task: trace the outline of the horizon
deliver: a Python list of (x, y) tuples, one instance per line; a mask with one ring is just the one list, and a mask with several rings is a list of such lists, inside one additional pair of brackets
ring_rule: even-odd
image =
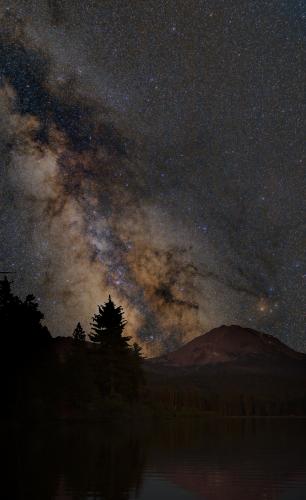
[[(182, 348), (193, 341), (203, 336), (216, 330), (219, 330), (223, 328), (231, 329), (236, 328), (243, 330), (248, 331), (252, 333), (263, 335), (267, 337), (271, 337), (279, 341), (283, 345), (289, 348), (298, 353), (304, 354), (305, 352), (301, 350), (293, 349), (290, 344), (280, 340), (278, 336), (263, 331), (259, 331), (249, 326), (245, 326), (237, 324), (222, 324), (218, 326), (214, 326), (210, 329), (204, 332), (200, 333), (191, 339), (187, 340), (180, 345), (178, 345), (175, 349), (162, 351), (156, 354), (146, 355), (144, 359), (152, 359), (162, 357), (168, 354), (170, 354)], [(72, 339), (72, 332), (66, 334), (68, 335), (56, 335), (51, 330), (50, 334), (53, 339)], [(85, 330), (86, 339), (85, 337), (85, 342), (93, 343), (89, 336), (90, 332), (92, 331), (91, 326), (92, 323), (88, 323), (87, 327), (90, 327)], [(4, 275), (4, 280), (9, 278), (5, 275), (10, 274), (14, 274), (12, 273), (4, 272), (0, 272), (0, 273)], [(108, 303), (106, 301), (96, 305), (96, 310), (102, 305)], [(141, 344), (142, 349), (146, 352), (145, 345)], [(137, 337), (132, 336), (131, 341), (135, 341)], [(43, 321), (43, 322), (48, 329), (47, 321)], [(108, 300), (111, 300), (111, 296), (112, 295), (108, 294)], [(15, 281), (9, 281), (10, 284), (13, 285)], [(38, 303), (38, 306), (40, 301), (34, 296)], [(125, 323), (128, 324), (128, 319)], [(119, 304), (113, 303), (116, 305), (121, 305)], [(78, 322), (78, 324), (85, 325)], [(93, 319), (93, 315), (91, 319)]]

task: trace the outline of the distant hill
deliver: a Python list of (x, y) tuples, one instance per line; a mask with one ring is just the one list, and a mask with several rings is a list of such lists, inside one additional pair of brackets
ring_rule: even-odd
[(306, 415), (306, 355), (295, 351), (272, 336), (235, 325), (228, 326), (224, 325), (194, 339), (175, 351), (156, 358), (146, 359), (145, 368), (152, 401), (156, 401), (157, 407), (174, 412), (209, 412), (213, 414), (254, 416), (259, 415)]
[(295, 351), (284, 344), (273, 336), (250, 329), (234, 325), (228, 326), (224, 325), (195, 338), (177, 350), (157, 358), (150, 359), (150, 362), (172, 366), (185, 367), (222, 363), (237, 361), (241, 361), (245, 358), (267, 359), (272, 358), (276, 361), (277, 358), (287, 358), (288, 361), (306, 361), (306, 355)]

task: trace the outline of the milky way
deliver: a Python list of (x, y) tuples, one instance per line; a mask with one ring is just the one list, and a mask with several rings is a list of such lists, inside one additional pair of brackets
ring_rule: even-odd
[(305, 349), (304, 327), (305, 315), (305, 171), (303, 163), (303, 3), (293, 1), (289, 9), (284, 2), (245, 2), (239, 12), (232, 2), (193, 2), (187, 12), (182, 2), (146, 2), (145, 7), (119, 3), (67, 2), (9, 2), (1, 9), (2, 21), (0, 44), (1, 104), (1, 238), (0, 255), (2, 268), (14, 271), (15, 291), (36, 293), (52, 335), (70, 335), (79, 319), (89, 331), (89, 321), (96, 308), (110, 293), (126, 310), (129, 334), (141, 341), (148, 355), (172, 348), (222, 323), (237, 323), (266, 331), (298, 348)]

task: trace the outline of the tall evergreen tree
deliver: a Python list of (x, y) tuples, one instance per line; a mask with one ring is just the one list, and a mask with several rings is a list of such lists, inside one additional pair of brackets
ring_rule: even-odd
[(129, 349), (128, 342), (131, 338), (122, 336), (126, 323), (123, 310), (121, 306), (117, 306), (116, 307), (109, 294), (108, 302), (102, 305), (98, 306), (98, 314), (93, 315), (93, 320), (91, 324), (92, 328), (92, 333), (89, 334), (89, 337), (92, 342), (98, 343), (102, 346), (108, 348), (116, 348)]
[(74, 331), (72, 336), (75, 341), (80, 342), (84, 342), (86, 338), (86, 334), (80, 323), (81, 322), (78, 322), (76, 327)]
[(100, 344), (100, 355), (101, 363), (98, 370), (100, 378), (100, 384), (103, 394), (111, 398), (118, 395), (126, 399), (136, 399), (138, 392), (136, 381), (137, 376), (140, 371), (138, 360), (140, 356), (140, 350), (129, 345), (130, 338), (123, 335), (124, 330), (126, 323), (123, 310), (121, 306), (116, 306), (109, 295), (108, 301), (105, 304), (98, 306), (98, 313), (93, 316), (92, 327), (92, 332), (89, 336), (90, 340), (96, 343)]

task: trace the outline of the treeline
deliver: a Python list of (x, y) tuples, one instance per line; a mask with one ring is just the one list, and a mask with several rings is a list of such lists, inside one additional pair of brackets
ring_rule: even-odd
[(147, 368), (147, 382), (149, 394), (149, 399), (156, 414), (194, 416), (198, 415), (215, 416), (242, 416), (246, 417), (269, 416), (306, 416), (306, 371), (304, 366), (302, 371), (293, 375), (288, 374), (284, 365), (284, 375), (268, 372), (262, 373), (236, 372), (234, 368), (224, 365), (217, 368), (204, 367), (187, 370), (182, 374), (180, 370), (168, 369), (164, 367), (154, 368)]
[(105, 304), (98, 306), (98, 312), (92, 317), (91, 330), (88, 336), (91, 342), (86, 342), (86, 335), (80, 323), (78, 323), (71, 337), (59, 338), (52, 338), (46, 326), (42, 324), (44, 316), (40, 311), (34, 296), (28, 295), (24, 301), (13, 294), (10, 281), (6, 277), (0, 281), (0, 328), (2, 341), (0, 375), (0, 389), (2, 396), (2, 417), (54, 418), (59, 417), (97, 417), (114, 412), (128, 411), (139, 402), (144, 384), (141, 349), (137, 343), (130, 345), (131, 338), (124, 335), (125, 324), (124, 313), (121, 306), (116, 306), (110, 296)]
[(154, 387), (150, 383), (149, 387), (150, 399), (153, 403), (152, 408), (154, 408), (156, 413), (171, 416), (243, 416), (247, 417), (266, 416), (306, 416), (306, 397), (301, 397), (285, 399), (276, 394), (271, 394), (270, 398), (263, 397), (258, 394), (232, 394), (225, 392), (220, 387), (218, 393), (213, 394), (209, 394), (197, 387), (191, 387), (187, 388), (168, 385), (167, 387)]

